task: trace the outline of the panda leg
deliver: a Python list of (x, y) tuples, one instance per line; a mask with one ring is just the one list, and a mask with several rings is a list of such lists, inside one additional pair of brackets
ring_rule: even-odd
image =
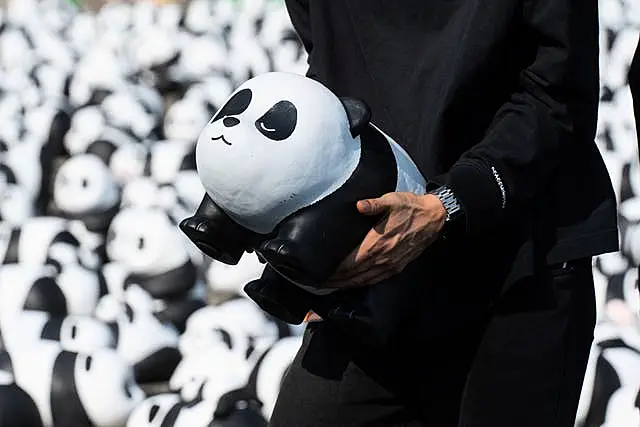
[(303, 321), (313, 305), (314, 299), (318, 297), (306, 291), (300, 287), (292, 283), (278, 273), (270, 266), (266, 265), (260, 278), (252, 281), (245, 285), (244, 290), (249, 297), (265, 312), (281, 320), (290, 324), (299, 324)]
[(218, 261), (231, 265), (236, 265), (246, 250), (250, 249), (251, 242), (255, 234), (236, 223), (221, 209), (215, 203), (206, 193), (201, 203), (193, 216), (183, 219), (179, 225), (182, 232), (205, 254)]
[(363, 239), (379, 219), (380, 216), (365, 216), (359, 213), (355, 207), (355, 202), (351, 203), (347, 202), (335, 203), (321, 201), (313, 207), (302, 209), (289, 217), (281, 223), (274, 238), (264, 241), (256, 251), (278, 272), (293, 282), (321, 289), (328, 279), (344, 259)]

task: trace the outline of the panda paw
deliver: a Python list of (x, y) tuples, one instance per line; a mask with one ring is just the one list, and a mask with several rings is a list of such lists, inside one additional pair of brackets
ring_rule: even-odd
[(179, 225), (180, 230), (196, 245), (196, 247), (206, 255), (225, 264), (236, 265), (239, 261), (244, 251), (243, 249), (233, 250), (225, 250), (220, 247), (221, 240), (211, 238), (217, 234), (216, 224), (212, 223), (208, 218), (201, 216), (192, 216), (181, 221)]

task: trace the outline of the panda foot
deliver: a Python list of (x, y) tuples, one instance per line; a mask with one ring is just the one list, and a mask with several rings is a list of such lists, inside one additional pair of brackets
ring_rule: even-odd
[[(229, 265), (237, 265), (244, 252), (244, 248), (234, 245), (232, 239), (224, 239), (222, 235), (217, 238), (219, 229), (214, 221), (202, 216), (194, 216), (182, 220), (179, 225), (180, 230), (196, 245), (196, 247), (206, 255), (214, 259)], [(219, 244), (223, 242), (230, 246), (223, 250)]]
[(319, 287), (324, 283), (329, 275), (322, 271), (322, 259), (311, 259), (311, 257), (307, 256), (304, 250), (293, 242), (282, 239), (272, 239), (263, 243), (257, 252), (280, 274), (295, 283), (299, 283), (306, 286)]
[[(278, 285), (271, 286), (262, 279), (258, 279), (252, 281), (245, 285), (244, 290), (248, 297), (254, 301), (261, 309), (272, 316), (281, 320), (287, 323), (297, 325), (303, 322), (309, 310), (308, 305), (303, 303), (305, 298), (300, 298), (300, 301), (295, 301), (295, 296), (291, 295), (286, 295), (282, 292), (273, 292), (278, 289)], [(286, 286), (290, 290), (297, 290), (295, 285)]]

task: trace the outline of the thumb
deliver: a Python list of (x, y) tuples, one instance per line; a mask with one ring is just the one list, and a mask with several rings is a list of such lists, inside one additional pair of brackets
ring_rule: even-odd
[(361, 200), (357, 202), (357, 208), (360, 213), (367, 215), (376, 215), (381, 213), (386, 210), (387, 206), (381, 198), (377, 198), (373, 199), (367, 199)]

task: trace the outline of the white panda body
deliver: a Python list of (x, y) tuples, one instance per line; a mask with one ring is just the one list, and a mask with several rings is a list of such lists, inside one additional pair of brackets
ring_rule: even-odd
[[(310, 205), (339, 190), (351, 176), (359, 164), (361, 155), (360, 136), (352, 137), (348, 116), (340, 99), (322, 84), (303, 76), (285, 72), (270, 72), (252, 78), (239, 87), (202, 131), (196, 145), (196, 163), (199, 176), (207, 193), (229, 216), (241, 225), (257, 233), (271, 232), (279, 222), (297, 210)], [(396, 191), (424, 192), (425, 180), (407, 154), (392, 139), (384, 135), (392, 148), (398, 172)]]
[(259, 365), (256, 365), (257, 373), (255, 385), (257, 396), (263, 403), (263, 414), (267, 420), (270, 418), (281, 386), (281, 382), (302, 343), (302, 336), (292, 336), (283, 338), (276, 342), (265, 354)]

